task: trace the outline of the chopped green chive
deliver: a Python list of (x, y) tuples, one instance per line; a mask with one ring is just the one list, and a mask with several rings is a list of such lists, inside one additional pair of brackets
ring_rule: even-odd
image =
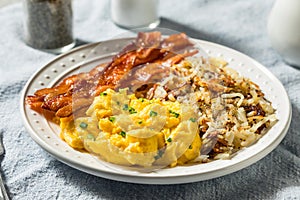
[(107, 96), (107, 93), (103, 92), (99, 94), (101, 95), (99, 96)]
[(123, 131), (122, 130), (119, 134), (123, 137), (125, 138), (126, 136), (126, 132)]
[(88, 126), (88, 124), (84, 122), (81, 122), (79, 126), (84, 129), (86, 129)]
[(151, 110), (150, 113), (150, 117), (154, 117), (157, 116), (157, 112)]
[(169, 137), (167, 140), (167, 142), (172, 142), (172, 138)]
[(143, 122), (144, 121), (139, 121), (138, 124), (142, 124)]
[(196, 118), (190, 118), (189, 120), (192, 122), (196, 122)]
[(90, 139), (94, 140), (95, 139), (93, 134), (88, 134), (87, 137), (87, 139)]
[(116, 118), (112, 116), (110, 118), (109, 116), (109, 121), (114, 122)]
[(179, 114), (177, 113), (173, 113), (176, 118), (180, 117), (179, 116)]
[(131, 114), (137, 113), (133, 107), (129, 107), (128, 112), (129, 110), (130, 115)]
[(171, 110), (169, 110), (169, 113), (173, 115), (174, 115), (175, 118), (178, 118), (179, 117), (179, 113), (177, 113)]
[(140, 102), (144, 102), (144, 98), (140, 98), (138, 99)]
[(123, 110), (127, 111), (129, 108), (128, 104), (124, 104), (123, 109)]
[(115, 102), (118, 104), (116, 105), (120, 105), (120, 102), (119, 101)]
[(189, 149), (192, 149), (192, 145), (189, 145)]

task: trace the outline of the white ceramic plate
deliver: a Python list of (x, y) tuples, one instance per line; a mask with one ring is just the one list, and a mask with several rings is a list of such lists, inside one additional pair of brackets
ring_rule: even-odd
[(52, 155), (66, 164), (82, 171), (98, 176), (119, 181), (148, 184), (173, 184), (200, 181), (210, 179), (231, 173), (253, 164), (265, 156), (275, 148), (281, 141), (284, 137), (289, 127), (291, 119), (291, 107), (289, 99), (283, 86), (277, 78), (263, 66), (249, 57), (232, 49), (213, 43), (199, 40), (195, 40), (209, 56), (218, 57), (223, 57), (229, 64), (233, 68), (238, 71), (242, 75), (249, 78), (259, 85), (265, 94), (267, 99), (271, 101), (276, 109), (276, 114), (279, 121), (255, 144), (245, 149), (238, 152), (236, 156), (229, 160), (219, 160), (204, 164), (200, 164), (191, 166), (180, 166), (173, 168), (163, 169), (149, 173), (145, 173), (114, 167), (113, 168), (89, 154), (80, 152), (73, 149), (59, 138), (59, 126), (48, 121), (41, 115), (35, 112), (23, 103), (26, 96), (32, 94), (38, 89), (46, 87), (50, 87), (56, 84), (65, 77), (77, 71), (80, 67), (89, 68), (93, 67), (100, 63), (109, 61), (112, 55), (118, 52), (124, 46), (129, 43), (130, 39), (117, 39), (99, 43), (92, 44), (80, 47), (66, 54), (60, 56), (56, 58), (43, 67), (34, 74), (27, 83), (21, 95), (21, 111), (25, 126), (35, 142)]

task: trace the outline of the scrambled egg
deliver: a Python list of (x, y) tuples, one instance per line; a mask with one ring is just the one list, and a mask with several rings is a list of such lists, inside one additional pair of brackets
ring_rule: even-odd
[(61, 136), (72, 148), (83, 149), (83, 148), (109, 162), (122, 165), (130, 166), (134, 165), (148, 167), (156, 165), (163, 166), (174, 166), (184, 164), (198, 157), (200, 152), (201, 142), (198, 131), (197, 116), (191, 107), (178, 102), (164, 101), (157, 99), (150, 100), (141, 98), (136, 98), (134, 94), (128, 96), (126, 88), (118, 92), (108, 89), (99, 96), (95, 98), (93, 103), (86, 113), (88, 117), (84, 117), (73, 120), (72, 118), (63, 118), (60, 120), (61, 132)]

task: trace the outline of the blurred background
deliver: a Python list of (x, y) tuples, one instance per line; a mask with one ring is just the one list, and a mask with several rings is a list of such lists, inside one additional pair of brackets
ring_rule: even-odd
[(20, 1), (21, 0), (0, 0), (0, 7), (2, 7), (8, 4)]

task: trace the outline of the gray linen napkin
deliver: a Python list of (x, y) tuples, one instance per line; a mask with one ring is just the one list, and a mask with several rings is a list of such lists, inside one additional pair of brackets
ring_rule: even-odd
[[(235, 173), (211, 180), (189, 184), (169, 185), (162, 186), (156, 185), (143, 185), (117, 182), (93, 176), (74, 169), (56, 160), (47, 153), (32, 140), (23, 125), (19, 112), (19, 94), (27, 80), (35, 71), (55, 56), (30, 48), (23, 43), (22, 10), (21, 4), (16, 4), (0, 9), (0, 16), (0, 116), (1, 122), (0, 131), (4, 133), (4, 141), (6, 149), (6, 156), (2, 164), (5, 180), (12, 198), (21, 200), (44, 199), (140, 199), (276, 199), (300, 199), (300, 88), (300, 70), (285, 64), (280, 57), (271, 47), (266, 32), (266, 23), (273, 1), (253, 0), (249, 1), (237, 0), (216, 0), (212, 1), (196, 0), (185, 1), (177, 0), (165, 0), (160, 2), (160, 14), (162, 18), (161, 26), (185, 32), (192, 37), (211, 41), (228, 46), (251, 56), (269, 68), (283, 83), (289, 95), (293, 109), (293, 117), (291, 125), (286, 137), (276, 149), (266, 157), (254, 164)], [(113, 36), (124, 31), (113, 24), (109, 17), (109, 0), (96, 0), (82, 1), (74, 1), (74, 34), (79, 40), (92, 42), (109, 39)]]

